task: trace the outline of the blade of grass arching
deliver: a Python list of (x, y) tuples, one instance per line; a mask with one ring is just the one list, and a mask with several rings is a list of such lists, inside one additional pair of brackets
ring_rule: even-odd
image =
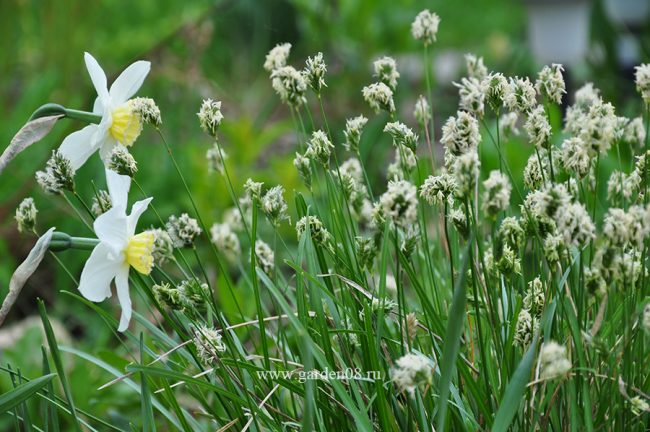
[[(309, 347), (316, 361), (320, 364), (327, 364), (325, 357), (318, 348), (305, 327), (296, 317), (295, 313), (285, 299), (273, 282), (261, 269), (258, 269), (258, 275), (263, 283), (269, 290), (288, 317), (291, 324), (302, 337), (309, 342)], [(358, 430), (372, 432), (372, 423), (366, 414), (358, 409), (348, 393), (347, 389), (338, 381), (334, 380), (329, 383), (339, 398), (341, 402), (351, 414), (354, 419)]]
[[(32, 422), (29, 413), (29, 408), (26, 401), (24, 401), (16, 408), (16, 412), (20, 413), (19, 416), (22, 420), (24, 432), (32, 432)], [(20, 369), (17, 369), (15, 374), (13, 373), (11, 374), (11, 378), (14, 388), (26, 382), (22, 376)]]
[(45, 306), (43, 301), (39, 299), (38, 302), (38, 306), (50, 352), (60, 381), (62, 385), (67, 402), (69, 407), (75, 430), (81, 431), (81, 429), (70, 387), (65, 372), (60, 354), (59, 348), (52, 328), (48, 318)]
[(458, 277), (455, 284), (454, 293), (448, 319), (447, 329), (445, 335), (440, 372), (441, 374), (439, 383), (440, 403), (438, 414), (437, 431), (444, 432), (445, 426), (449, 392), (457, 357), (459, 352), (462, 333), (465, 321), (465, 307), (467, 299), (467, 287), (465, 283), (469, 263), (470, 251), (474, 236), (473, 233), (465, 249), (462, 263)]
[(511, 423), (518, 411), (522, 401), (525, 401), (524, 397), (527, 385), (529, 381), (535, 358), (540, 335), (536, 335), (528, 349), (517, 367), (508, 384), (496, 414), (492, 428), (492, 432), (507, 431)]
[(14, 409), (26, 401), (50, 382), (58, 374), (52, 373), (24, 383), (16, 386), (15, 388), (0, 396), (0, 412), (3, 413)]
[[(148, 432), (154, 432), (156, 430), (151, 399), (147, 378), (144, 372), (140, 372), (141, 385), (142, 419), (143, 431)], [(143, 335), (141, 332), (140, 337), (140, 348), (141, 358), (140, 360), (141, 364), (145, 364), (144, 351), (144, 344)]]
[(177, 399), (168, 383), (165, 381), (163, 381), (164, 394), (166, 399), (171, 407), (174, 411), (181, 424), (183, 432), (192, 432), (192, 428), (188, 424), (184, 411), (181, 409)]
[[(96, 365), (97, 366), (116, 377), (121, 377), (124, 373), (105, 362), (91, 355), (73, 348), (62, 346), (60, 350), (77, 356)], [(153, 407), (172, 423), (176, 428), (181, 429), (176, 418), (155, 398), (152, 398), (152, 403)], [(126, 378), (121, 381), (139, 394), (141, 393), (141, 389), (139, 385), (129, 378)], [(193, 427), (201, 429), (198, 423), (194, 421)]]
[[(43, 402), (45, 405), (44, 419), (44, 423), (45, 431), (48, 432), (50, 429), (50, 424), (51, 422), (53, 432), (59, 432), (59, 424), (57, 412), (56, 408), (53, 404), (49, 402), (45, 400)], [(49, 362), (47, 358), (47, 353), (45, 347), (41, 346), (42, 355), (43, 359), (43, 376), (47, 375), (51, 373)], [(53, 396), (54, 392), (54, 388), (51, 381), (46, 384), (46, 391)]]

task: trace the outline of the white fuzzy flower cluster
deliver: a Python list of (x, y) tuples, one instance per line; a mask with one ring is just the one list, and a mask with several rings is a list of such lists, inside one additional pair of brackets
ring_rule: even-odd
[(635, 77), (636, 87), (642, 98), (646, 104), (650, 104), (650, 64), (643, 64), (636, 67), (635, 70)]
[(378, 226), (383, 222), (391, 222), (400, 227), (407, 228), (416, 222), (417, 218), (417, 188), (412, 184), (405, 180), (399, 180), (395, 181), (389, 181), (387, 191), (383, 194), (375, 205), (373, 218)]
[(387, 176), (389, 179), (400, 180), (406, 179), (417, 165), (417, 158), (414, 151), (407, 147), (401, 146), (396, 148), (394, 155), (394, 161), (387, 167)]
[(377, 83), (373, 83), (362, 88), (362, 95), (364, 99), (377, 114), (382, 110), (392, 113), (395, 111), (395, 107), (393, 97), (393, 92), (389, 86), (382, 82)]
[(38, 211), (34, 203), (33, 198), (29, 197), (24, 199), (19, 205), (16, 210), (15, 215), (15, 219), (17, 223), (18, 231), (24, 233), (34, 231), (36, 223), (36, 218)]
[[(529, 189), (534, 190), (539, 189), (544, 184), (546, 180), (550, 180), (550, 175), (548, 151), (545, 147), (531, 154), (524, 169), (524, 183)], [(559, 152), (553, 152), (553, 159), (559, 157)], [(554, 159), (554, 166), (557, 165)]]
[(220, 332), (213, 328), (202, 325), (199, 327), (193, 329), (194, 338), (192, 339), (197, 350), (197, 355), (203, 364), (208, 367), (214, 366), (214, 364), (219, 358), (219, 354), (226, 351), (226, 347), (222, 340), (222, 336)]
[(564, 70), (561, 64), (553, 64), (550, 67), (545, 65), (538, 74), (538, 78), (536, 84), (536, 89), (539, 95), (558, 104), (562, 103), (563, 94), (566, 93), (564, 79), (562, 74)]
[(627, 122), (624, 128), (622, 138), (626, 142), (632, 144), (636, 148), (643, 148), (645, 144), (646, 136), (646, 132), (642, 117), (637, 117)]
[(440, 19), (438, 15), (426, 9), (420, 12), (416, 17), (411, 26), (411, 31), (412, 35), (415, 39), (423, 42), (425, 46), (431, 44), (436, 41), (436, 37), (438, 30)]
[(608, 152), (615, 140), (623, 135), (624, 130), (620, 125), (620, 118), (616, 116), (613, 105), (604, 102), (600, 96), (599, 91), (589, 82), (575, 93), (575, 103), (567, 109), (565, 120), (565, 132), (575, 137), (581, 138), (589, 154), (594, 158), (597, 154)]
[(307, 88), (307, 82), (303, 73), (290, 66), (283, 66), (272, 71), (271, 76), (272, 87), (280, 97), (283, 102), (294, 108), (296, 108), (306, 103), (307, 100), (305, 95)]
[(295, 225), (298, 240), (300, 240), (302, 236), (308, 229), (312, 240), (316, 243), (327, 248), (331, 247), (332, 236), (322, 222), (317, 216), (310, 215), (302, 217)]
[(431, 109), (425, 97), (420, 95), (417, 100), (415, 104), (413, 115), (417, 121), (420, 125), (424, 125), (430, 121), (432, 117)]
[(504, 105), (511, 111), (526, 113), (531, 110), (536, 106), (536, 91), (533, 85), (527, 77), (525, 78), (515, 77), (510, 79), (504, 90), (503, 101)]
[(572, 366), (571, 363), (567, 357), (566, 348), (554, 341), (550, 341), (542, 345), (540, 356), (540, 365), (541, 369), (540, 376), (541, 379), (553, 379), (565, 376), (570, 370)]
[(468, 197), (472, 194), (477, 183), (480, 172), (480, 167), (481, 163), (475, 148), (458, 156), (454, 160), (452, 171), (457, 187), (456, 191), (458, 196), (463, 197)]
[(582, 203), (574, 202), (562, 207), (558, 213), (556, 222), (558, 231), (564, 238), (565, 244), (580, 247), (584, 245), (595, 238), (595, 227), (585, 207)]
[(567, 172), (575, 174), (579, 178), (584, 178), (589, 174), (592, 163), (592, 157), (584, 141), (579, 137), (569, 137), (563, 141), (560, 152), (562, 165)]
[(127, 148), (121, 145), (116, 145), (111, 153), (108, 164), (108, 168), (121, 175), (132, 177), (137, 173), (138, 169), (136, 161), (127, 149)]
[(284, 192), (284, 186), (279, 185), (269, 189), (260, 200), (260, 208), (274, 226), (278, 226), (284, 220), (289, 220), (288, 207), (283, 196)]
[(210, 229), (211, 241), (224, 256), (230, 260), (235, 261), (240, 255), (241, 251), (239, 239), (228, 223), (214, 223)]
[(133, 111), (140, 119), (143, 124), (150, 124), (156, 127), (162, 126), (162, 122), (160, 110), (153, 99), (144, 97), (137, 97), (130, 100), (129, 103)]
[(485, 97), (488, 103), (496, 113), (500, 109), (504, 102), (504, 98), (509, 85), (508, 81), (502, 73), (494, 72), (486, 76), (483, 80), (481, 85), (485, 92)]
[(360, 114), (359, 116), (352, 118), (346, 120), (346, 125), (344, 133), (345, 137), (345, 141), (344, 146), (348, 151), (355, 153), (359, 153), (359, 145), (362, 131), (368, 120), (367, 118)]
[(194, 244), (195, 238), (199, 236), (202, 232), (201, 228), (200, 228), (196, 219), (190, 217), (187, 213), (183, 213), (178, 217), (174, 215), (170, 216), (166, 224), (166, 229), (173, 242), (175, 247), (179, 248), (192, 246)]
[(327, 67), (324, 61), (322, 52), (318, 52), (314, 57), (308, 57), (303, 72), (308, 84), (316, 94), (320, 94), (322, 88), (326, 86), (324, 78), (327, 71)]
[(64, 191), (74, 191), (74, 176), (75, 172), (69, 160), (63, 156), (60, 152), (55, 150), (52, 154), (52, 157), (48, 160), (44, 171), (38, 171), (35, 175), (37, 182), (46, 193), (53, 194), (60, 194)]
[(499, 120), (499, 132), (501, 136), (507, 138), (511, 136), (519, 136), (520, 132), (517, 126), (518, 120), (518, 114), (515, 112), (509, 112), (501, 116)]
[(374, 76), (381, 82), (387, 85), (394, 91), (397, 86), (397, 81), (400, 76), (400, 74), (397, 69), (397, 65), (395, 59), (388, 56), (384, 56), (374, 61), (373, 65), (374, 69)]
[(321, 164), (325, 167), (329, 167), (329, 160), (334, 146), (329, 139), (326, 133), (321, 130), (317, 130), (312, 133), (311, 139), (308, 141), (305, 156)]
[(545, 301), (544, 285), (539, 276), (528, 283), (528, 289), (523, 299), (523, 304), (524, 308), (531, 312), (535, 317), (541, 317), (543, 312)]
[(499, 171), (495, 170), (490, 172), (488, 179), (483, 182), (484, 191), (482, 199), (482, 208), (486, 215), (493, 217), (499, 213), (507, 209), (509, 205), (512, 186), (508, 178)]
[(441, 142), (451, 154), (457, 156), (475, 149), (478, 145), (481, 138), (479, 130), (479, 125), (477, 119), (469, 113), (462, 111), (458, 111), (456, 117), (450, 117), (442, 127), (442, 135)]
[(225, 171), (225, 162), (228, 158), (227, 153), (221, 148), (217, 142), (215, 142), (210, 149), (206, 150), (206, 157), (208, 164), (208, 168), (209, 172), (217, 172), (223, 175)]
[(255, 243), (255, 253), (258, 265), (265, 273), (270, 274), (273, 270), (275, 266), (275, 256), (274, 252), (270, 246), (265, 242), (259, 239), (257, 239)]
[(479, 82), (484, 80), (488, 75), (488, 71), (485, 65), (482, 57), (469, 53), (464, 55), (465, 63), (468, 75), (471, 78), (477, 79)]
[(447, 204), (451, 205), (453, 203), (456, 192), (456, 182), (454, 176), (444, 173), (437, 176), (429, 176), (424, 182), (420, 188), (420, 196), (431, 205), (435, 204), (440, 205)]
[(388, 122), (385, 126), (383, 131), (389, 133), (393, 139), (393, 143), (396, 147), (400, 146), (404, 146), (414, 151), (417, 145), (418, 137), (413, 131), (413, 130), (404, 124), (398, 121), (393, 122)]
[(216, 138), (217, 131), (223, 119), (223, 115), (221, 112), (221, 101), (215, 101), (211, 99), (205, 99), (202, 103), (199, 111), (197, 115), (199, 119), (200, 128), (212, 136)]
[(433, 376), (433, 366), (430, 360), (426, 357), (420, 354), (414, 353), (408, 353), (397, 360), (395, 367), (391, 369), (391, 378), (400, 391), (407, 391), (411, 396), (419, 386), (431, 384)]
[(96, 194), (94, 195), (92, 200), (91, 211), (97, 216), (99, 216), (112, 208), (112, 200), (110, 195), (108, 191), (104, 190), (98, 190)]
[(551, 126), (543, 106), (538, 105), (528, 113), (527, 119), (524, 125), (524, 128), (528, 135), (531, 142), (538, 148), (547, 148), (550, 144), (551, 130)]
[(293, 161), (293, 165), (297, 170), (306, 187), (311, 189), (311, 163), (309, 158), (296, 152), (295, 157)]
[(537, 331), (539, 327), (539, 320), (532, 316), (528, 310), (522, 308), (517, 317), (517, 321), (515, 327), (515, 332), (513, 340), (514, 344), (522, 348), (526, 348), (532, 341), (535, 331)]
[(166, 230), (158, 228), (145, 231), (154, 235), (154, 241), (152, 255), (154, 260), (157, 265), (161, 265), (167, 261), (174, 259), (174, 243), (169, 234)]
[(459, 96), (460, 100), (459, 105), (460, 108), (471, 113), (479, 118), (483, 117), (484, 111), (484, 104), (486, 96), (486, 88), (482, 81), (481, 81), (476, 78), (471, 77), (469, 78), (462, 78), (460, 83), (453, 83), (459, 90)]
[(276, 45), (273, 49), (272, 48), (266, 56), (264, 64), (264, 69), (269, 72), (273, 72), (275, 70), (285, 66), (287, 62), (290, 52), (292, 46), (289, 42)]
[(644, 414), (650, 412), (650, 404), (639, 396), (635, 396), (631, 398), (630, 397), (629, 401), (631, 408), (632, 413), (637, 416), (643, 415)]

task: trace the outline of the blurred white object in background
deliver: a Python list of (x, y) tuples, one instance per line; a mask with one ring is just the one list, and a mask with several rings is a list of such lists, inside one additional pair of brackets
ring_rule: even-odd
[(528, 0), (527, 7), (529, 24), (528, 29), (528, 36), (533, 55), (537, 63), (544, 64), (559, 63), (570, 66), (575, 66), (579, 64), (585, 59), (588, 50), (589, 16), (591, 2), (587, 0)]

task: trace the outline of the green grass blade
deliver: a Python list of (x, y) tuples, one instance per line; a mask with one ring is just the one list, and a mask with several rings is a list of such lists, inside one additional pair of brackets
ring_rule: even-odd
[(539, 340), (536, 336), (520, 362), (511, 378), (496, 414), (492, 428), (492, 432), (507, 431), (518, 410), (523, 399), (533, 366)]
[[(146, 375), (144, 372), (140, 372), (141, 384), (141, 391), (142, 411), (143, 431), (152, 432), (156, 430), (150, 393)], [(141, 363), (144, 364), (144, 342), (142, 332), (140, 336), (140, 341)]]
[(57, 374), (55, 373), (51, 373), (17, 386), (12, 390), (0, 396), (0, 412), (4, 413), (15, 408), (27, 400), (50, 382)]
[(79, 421), (75, 407), (69, 383), (66, 377), (58, 345), (52, 328), (48, 318), (45, 306), (42, 300), (38, 299), (38, 306), (50, 352), (52, 356), (54, 363), (56, 369), (63, 388), (64, 392), (70, 411), (72, 417), (75, 430), (81, 431)]
[(446, 415), (452, 377), (455, 367), (456, 361), (460, 348), (460, 341), (465, 321), (465, 308), (467, 297), (467, 287), (465, 282), (469, 263), (470, 252), (470, 248), (473, 242), (473, 234), (471, 239), (469, 240), (464, 252), (464, 256), (458, 277), (456, 281), (452, 303), (449, 313), (449, 318), (444, 340), (443, 352), (441, 362), (439, 387), (440, 397), (440, 404), (438, 413), (437, 430), (444, 431)]

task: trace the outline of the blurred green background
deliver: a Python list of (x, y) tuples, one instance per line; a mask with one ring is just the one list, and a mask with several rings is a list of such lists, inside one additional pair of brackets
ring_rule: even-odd
[[(414, 124), (410, 118), (416, 97), (424, 91), (421, 46), (410, 36), (410, 23), (423, 7), (439, 13), (442, 21), (433, 53), (436, 76), (434, 104), (438, 137), (440, 124), (457, 109), (457, 91), (450, 82), (464, 73), (462, 54), (470, 52), (482, 55), (488, 68), (510, 75), (535, 75), (540, 67), (528, 45), (526, 3), (519, 0), (467, 0), (463, 1), (377, 0), (319, 1), (299, 0), (179, 1), (173, 0), (105, 1), (8, 0), (0, 2), (0, 148), (4, 148), (33, 111), (43, 103), (52, 102), (90, 111), (95, 95), (83, 62), (84, 50), (94, 54), (111, 81), (131, 62), (143, 58), (152, 61), (152, 71), (138, 95), (154, 97), (163, 114), (163, 130), (177, 156), (207, 224), (220, 220), (224, 209), (231, 206), (223, 177), (208, 173), (204, 154), (212, 142), (200, 129), (195, 115), (203, 98), (221, 99), (225, 116), (221, 136), (235, 187), (250, 177), (273, 184), (283, 184), (288, 191), (303, 188), (292, 165), (296, 139), (290, 115), (272, 91), (267, 73), (261, 68), (266, 54), (277, 42), (292, 42), (291, 64), (301, 69), (306, 57), (322, 51), (328, 66), (324, 104), (334, 136), (341, 142), (344, 119), (362, 113), (371, 118), (363, 158), (379, 186), (389, 156), (390, 139), (381, 132), (381, 118), (373, 117), (361, 98), (361, 88), (372, 81), (372, 61), (383, 54), (396, 57), (402, 75), (395, 100), (407, 123)], [(76, 121), (60, 121), (49, 136), (16, 158), (0, 178), (0, 294), (4, 299), (11, 274), (29, 251), (35, 239), (18, 234), (13, 218), (16, 206), (27, 195), (36, 199), (40, 231), (52, 226), (77, 236), (91, 235), (60, 198), (44, 195), (33, 178), (65, 136), (83, 126)], [(45, 299), (51, 315), (61, 323), (62, 332), (75, 339), (72, 345), (121, 368), (126, 361), (114, 354), (117, 341), (108, 327), (90, 310), (59, 290), (74, 290), (68, 275), (47, 258), (24, 290), (4, 328), (36, 314), (36, 297)], [(624, 115), (639, 110), (629, 73), (616, 59), (616, 39), (621, 29), (610, 21), (600, 0), (590, 4), (590, 51), (584, 62), (570, 72), (576, 85), (592, 79)], [(132, 150), (140, 169), (137, 177), (163, 217), (191, 209), (158, 135), (147, 127)], [(138, 412), (137, 395), (117, 385), (103, 392), (100, 398), (95, 389), (111, 377), (77, 359), (68, 362), (73, 388), (81, 407), (127, 425), (130, 411)], [(4, 338), (0, 329), (0, 363), (18, 366), (27, 377), (40, 376), (40, 336), (38, 330), (20, 331), (17, 337)], [(104, 188), (104, 172), (96, 156), (75, 177), (80, 194), (90, 201), (93, 183)], [(513, 142), (506, 151), (516, 173), (522, 168), (531, 150), (522, 142)], [(77, 250), (60, 254), (74, 275), (78, 275), (87, 255)], [(647, 60), (648, 30), (643, 28), (638, 35), (640, 60)], [(497, 165), (496, 156), (487, 151), (486, 171)], [(0, 393), (11, 386), (6, 374), (0, 374)], [(156, 224), (154, 214), (147, 214), (141, 226)], [(0, 415), (0, 429), (9, 422), (9, 416)]]

